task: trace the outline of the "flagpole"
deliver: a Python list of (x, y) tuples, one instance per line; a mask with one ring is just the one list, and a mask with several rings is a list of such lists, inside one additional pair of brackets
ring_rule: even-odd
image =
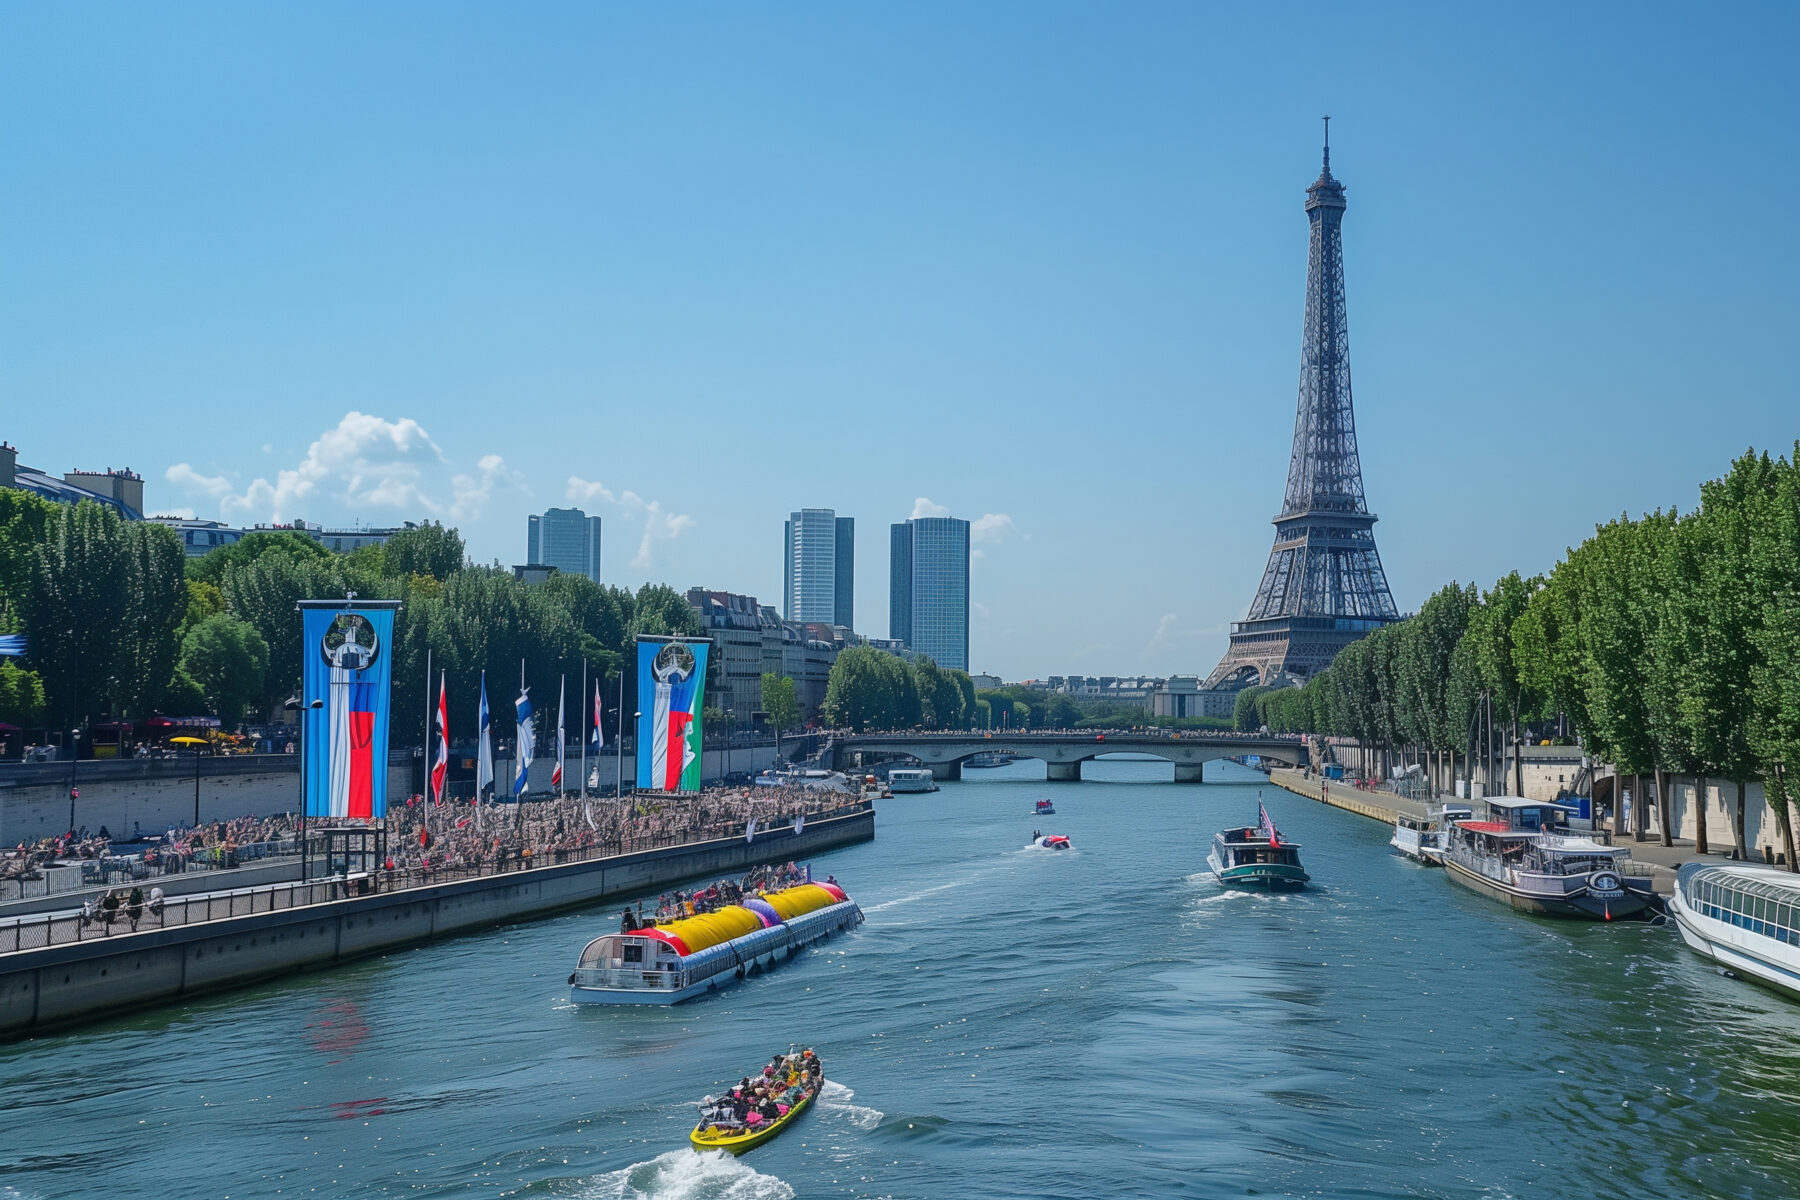
[(587, 773), (586, 766), (586, 742), (587, 736), (585, 704), (586, 705), (587, 664), (584, 656), (583, 663), (581, 694), (582, 715), (581, 720), (582, 729), (581, 736), (581, 773), (580, 796), (585, 802)]
[(430, 686), (431, 650), (428, 645), (427, 652), (424, 695), (426, 708), (421, 744), (422, 773), (421, 778), (421, 797), (428, 797), (430, 790), (430, 776), (431, 756), (430, 747), (433, 724), (433, 709)]
[(622, 771), (623, 749), (623, 712), (625, 688), (625, 669), (622, 665), (619, 689), (619, 701), (617, 733), (617, 744), (615, 754), (616, 778), (615, 799), (622, 798)]

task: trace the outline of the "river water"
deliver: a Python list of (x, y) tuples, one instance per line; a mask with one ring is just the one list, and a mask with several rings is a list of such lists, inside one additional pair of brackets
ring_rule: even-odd
[[(1167, 763), (1090, 762), (1083, 785), (1046, 785), (1036, 762), (977, 772), (937, 793), (882, 802), (877, 841), (820, 858), (866, 909), (867, 925), (748, 983), (673, 1009), (575, 1009), (564, 980), (585, 940), (611, 926), (611, 907), (545, 919), (1, 1049), (0, 1197), (18, 1196), (762, 1198), (809, 1197), (1789, 1197), (1800, 1191), (1800, 1007), (1710, 969), (1664, 927), (1557, 922), (1521, 916), (1388, 853), (1382, 826), (1287, 794), (1233, 764), (1209, 766), (1224, 782), (1175, 786)], [(831, 1081), (817, 1111), (744, 1160), (694, 1154), (684, 1143), (696, 1100), (798, 1040), (818, 1048)], [(1301, 841), (1315, 889), (1282, 897), (1222, 892), (1203, 865), (1212, 831), (1254, 819), (1259, 788), (1286, 836)], [(1025, 849), (1033, 826), (1071, 835), (1074, 852)], [(1039, 821), (1031, 802), (1048, 794), (1060, 811)]]

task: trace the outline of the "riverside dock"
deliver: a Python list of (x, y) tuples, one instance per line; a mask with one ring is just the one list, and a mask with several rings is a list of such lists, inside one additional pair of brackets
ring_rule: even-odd
[[(1270, 772), (1271, 783), (1290, 792), (1392, 826), (1401, 814), (1425, 820), (1429, 814), (1429, 803), (1379, 789), (1360, 789), (1347, 780), (1328, 780), (1318, 776), (1308, 777), (1303, 771), (1277, 768)], [(1650, 875), (1656, 892), (1665, 896), (1673, 894), (1677, 866), (1698, 857), (1692, 843), (1678, 843), (1666, 848), (1658, 842), (1630, 842), (1632, 867)], [(1724, 859), (1721, 853), (1704, 856)]]
[(161, 918), (141, 917), (137, 929), (101, 929), (67, 913), (21, 918), (0, 929), (0, 1039), (12, 1039), (308, 970), (317, 970), (400, 947), (614, 898), (663, 889), (686, 880), (739, 871), (761, 864), (802, 858), (837, 847), (874, 839), (874, 806), (863, 802), (806, 822), (801, 831), (784, 826), (754, 834), (474, 875), (448, 871), (358, 895), (354, 879), (285, 883), (170, 899)]

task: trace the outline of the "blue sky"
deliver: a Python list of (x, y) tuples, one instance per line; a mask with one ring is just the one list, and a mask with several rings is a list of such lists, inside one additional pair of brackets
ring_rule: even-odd
[(9, 4), (0, 17), (0, 433), (39, 468), (133, 466), (155, 511), (378, 524), (433, 515), (461, 526), (478, 558), (523, 561), (526, 513), (573, 501), (606, 519), (605, 577), (741, 590), (780, 603), (781, 520), (792, 507), (829, 506), (858, 519), (858, 628), (886, 634), (886, 524), (924, 510), (980, 519), (971, 665), (1002, 674), (1206, 672), (1249, 602), (1266, 557), (1292, 435), (1306, 252), (1303, 188), (1318, 174), (1319, 115), (1332, 114), (1334, 172), (1349, 186), (1345, 236), (1352, 356), (1366, 486), (1397, 603), (1408, 611), (1444, 581), (1542, 569), (1609, 515), (1680, 503), (1747, 445), (1790, 449), (1800, 430), (1793, 357), (1800, 306), (1793, 6), (966, 5)]

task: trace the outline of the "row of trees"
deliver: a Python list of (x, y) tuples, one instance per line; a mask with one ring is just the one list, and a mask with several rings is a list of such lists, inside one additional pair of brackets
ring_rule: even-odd
[(859, 729), (902, 729), (922, 726), (935, 729), (983, 728), (988, 718), (987, 701), (977, 699), (971, 676), (964, 670), (940, 668), (929, 656), (910, 663), (893, 654), (866, 645), (843, 649), (833, 664), (823, 704), (824, 715), (831, 724)]
[[(1452, 583), (1433, 596), (1415, 616), (1358, 640), (1304, 687), (1251, 693), (1240, 704), (1239, 720), (1286, 731), (1340, 735), (1392, 750), (1474, 758), (1476, 738), (1496, 727), (1515, 743), (1531, 722), (1566, 719), (1593, 757), (1626, 774), (1653, 776), (1664, 843), (1672, 836), (1668, 775), (1729, 779), (1737, 785), (1733, 838), (1742, 851), (1745, 784), (1759, 778), (1775, 815), (1789, 866), (1795, 864), (1791, 813), (1800, 761), (1800, 446), (1793, 458), (1746, 452), (1725, 476), (1703, 485), (1698, 508), (1609, 521), (1543, 576), (1507, 575), (1485, 592)], [(1698, 806), (1696, 843), (1704, 851), (1708, 841), (1704, 806)]]
[[(646, 585), (634, 593), (568, 574), (528, 587), (497, 566), (470, 565), (457, 531), (429, 523), (347, 556), (333, 554), (303, 532), (261, 530), (191, 562), (171, 528), (126, 520), (101, 504), (56, 505), (21, 490), (0, 489), (0, 632), (23, 632), (29, 649), (25, 666), (0, 665), (0, 721), (72, 728), (98, 718), (211, 712), (227, 723), (277, 713), (298, 688), (302, 650), (297, 601), (348, 596), (401, 601), (393, 658), (393, 736), (396, 742), (420, 740), (426, 725), (425, 663), (451, 687), (453, 728), (472, 725), (481, 673), (489, 673), (489, 703), (498, 712), (513, 697), (521, 660), (539, 712), (547, 711), (562, 674), (605, 681), (627, 663), (628, 646), (638, 634), (702, 635), (704, 626), (686, 598), (666, 585)], [(571, 695), (573, 712), (585, 698)]]

